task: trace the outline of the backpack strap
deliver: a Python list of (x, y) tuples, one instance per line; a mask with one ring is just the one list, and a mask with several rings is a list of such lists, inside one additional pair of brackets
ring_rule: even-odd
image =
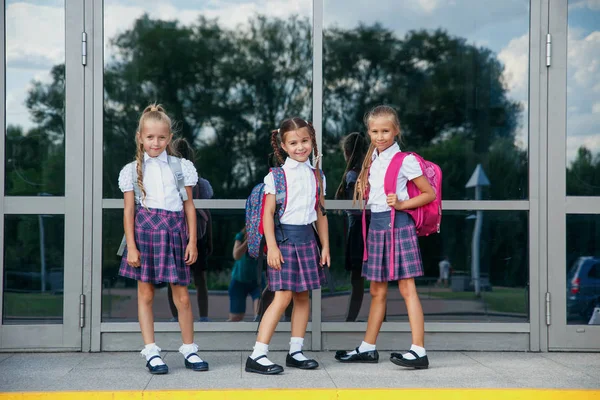
[[(385, 194), (396, 193), (398, 176), (405, 157), (411, 153), (397, 152), (393, 157), (386, 171), (384, 181), (384, 188)], [(390, 279), (393, 275), (395, 270), (395, 247), (394, 236), (395, 216), (396, 210), (392, 206), (390, 217), (390, 223), (391, 245), (389, 250), (391, 263), (389, 270), (390, 270)]]
[(188, 200), (188, 197), (184, 182), (184, 175), (182, 169), (181, 163), (181, 159), (177, 157), (169, 155), (168, 158), (168, 163), (175, 180), (179, 193), (181, 198), (184, 202)]
[(283, 217), (287, 203), (287, 185), (285, 173), (282, 167), (278, 167), (274, 168), (271, 168), (270, 171), (273, 175), (276, 193), (276, 212), (279, 218)]

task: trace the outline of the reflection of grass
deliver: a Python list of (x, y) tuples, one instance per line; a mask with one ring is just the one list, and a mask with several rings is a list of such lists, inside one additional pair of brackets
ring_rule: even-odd
[(526, 288), (499, 288), (495, 287), (492, 292), (481, 292), (481, 299), (478, 299), (473, 292), (432, 291), (428, 293), (430, 297), (447, 299), (452, 300), (471, 300), (484, 301), (489, 311), (494, 312), (501, 312), (512, 313), (527, 314), (527, 306), (528, 308)]
[(18, 293), (4, 292), (4, 317), (62, 317), (63, 311), (63, 294), (37, 293)]
[[(17, 293), (5, 292), (4, 297), (4, 316), (11, 318), (52, 317), (57, 317), (59, 318), (63, 316), (63, 294), (35, 293)], [(103, 310), (108, 308), (108, 304), (128, 299), (131, 296), (111, 295), (102, 295)]]

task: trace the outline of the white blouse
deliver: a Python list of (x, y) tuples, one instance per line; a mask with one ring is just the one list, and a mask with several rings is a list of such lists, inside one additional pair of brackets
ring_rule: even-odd
[[(298, 225), (307, 225), (317, 220), (317, 214), (315, 209), (316, 195), (316, 179), (314, 169), (308, 160), (304, 163), (300, 163), (288, 157), (282, 167), (285, 173), (287, 189), (287, 200), (284, 213), (280, 221), (283, 224)], [(273, 174), (270, 172), (264, 179), (265, 187), (264, 192), (267, 194), (276, 194), (276, 192)], [(323, 177), (323, 193), (326, 194), (326, 184), (325, 177)]]
[[(386, 203), (387, 196), (384, 190), (384, 180), (387, 169), (394, 155), (400, 151), (399, 144), (395, 143), (378, 155), (376, 150), (373, 152), (372, 161), (369, 177), (370, 192), (367, 204), (370, 208), (372, 212), (383, 212), (392, 210)], [(423, 175), (420, 165), (413, 155), (407, 155), (404, 159), (398, 175), (396, 193), (400, 201), (408, 200), (409, 198), (406, 186), (409, 181)]]
[[(153, 158), (146, 153), (144, 154), (143, 177), (143, 183), (146, 194), (143, 203), (146, 207), (166, 210), (171, 211), (181, 211), (183, 208), (183, 203), (178, 191), (177, 185), (172, 172), (168, 164), (168, 157), (165, 150), (158, 156)], [(122, 192), (133, 191), (133, 178), (137, 179), (137, 175), (135, 171), (137, 162), (127, 164), (120, 172), (119, 177), (119, 187)], [(195, 186), (198, 181), (198, 174), (192, 162), (182, 158), (181, 163), (185, 186)]]

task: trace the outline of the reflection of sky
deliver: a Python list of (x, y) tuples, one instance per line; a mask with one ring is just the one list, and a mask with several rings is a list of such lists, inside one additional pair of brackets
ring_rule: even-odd
[[(505, 76), (511, 98), (527, 106), (528, 84), (528, 0), (483, 1), (479, 0), (414, 0), (410, 1), (382, 0), (365, 3), (359, 0), (325, 0), (325, 27), (336, 26), (350, 29), (360, 22), (370, 24), (379, 21), (384, 27), (394, 30), (400, 38), (409, 30), (443, 28), (453, 35), (464, 37), (469, 43), (489, 47), (505, 65)], [(31, 127), (24, 103), (27, 89), (32, 79), (49, 80), (49, 70), (55, 64), (64, 62), (64, 0), (6, 0), (7, 123)], [(600, 86), (596, 83), (600, 61), (600, 2), (596, 0), (569, 1), (569, 92), (578, 94), (569, 96), (568, 143), (568, 154), (571, 158), (579, 145), (586, 144), (596, 152), (600, 152)], [(280, 17), (296, 14), (311, 16), (312, 0), (207, 0), (200, 2), (195, 0), (104, 0), (106, 38), (112, 38), (119, 32), (130, 27), (133, 21), (146, 11), (153, 18), (178, 19), (184, 24), (192, 23), (201, 15), (211, 18), (219, 18), (222, 24), (233, 27), (244, 22), (257, 13)], [(527, 114), (524, 113), (520, 140), (526, 144)], [(107, 58), (112, 55), (107, 47)]]
[(570, 1), (568, 20), (568, 50), (567, 85), (567, 149), (568, 157), (571, 161), (575, 156), (579, 147), (584, 146), (591, 150), (594, 154), (600, 153), (600, 15), (600, 0), (586, 0), (584, 1)]

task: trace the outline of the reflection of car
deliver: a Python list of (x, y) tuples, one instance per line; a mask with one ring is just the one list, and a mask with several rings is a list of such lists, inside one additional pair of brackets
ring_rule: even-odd
[(579, 257), (575, 262), (568, 273), (567, 280), (567, 313), (570, 315), (578, 315), (587, 320), (591, 317), (594, 307), (600, 303), (600, 258), (592, 257)]

